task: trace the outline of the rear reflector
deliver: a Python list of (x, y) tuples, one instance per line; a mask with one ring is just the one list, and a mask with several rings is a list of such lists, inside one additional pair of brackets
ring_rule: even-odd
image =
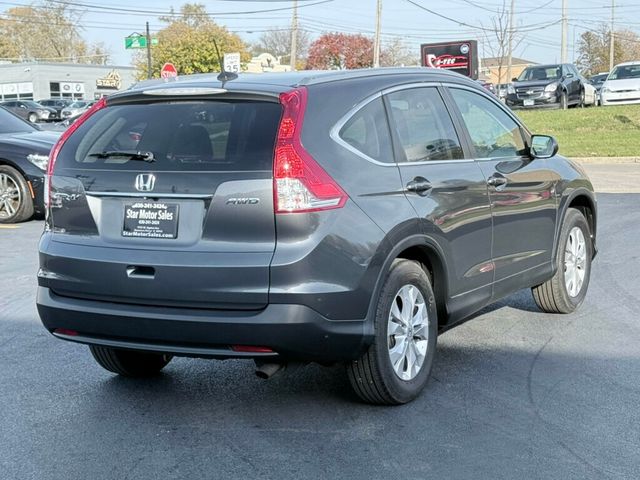
[(68, 336), (77, 336), (78, 334), (78, 332), (73, 330), (61, 328), (57, 328), (59, 329), (55, 329), (54, 332), (56, 334)]
[(231, 349), (236, 352), (251, 353), (274, 353), (274, 351), (267, 347), (259, 346), (237, 345), (231, 345)]
[(301, 142), (302, 125), (307, 102), (307, 88), (301, 87), (280, 95), (280, 102), (284, 108), (279, 127), (274, 157), (274, 207), (276, 213), (295, 213), (316, 211), (339, 208), (346, 204), (347, 196), (342, 189), (305, 149)]

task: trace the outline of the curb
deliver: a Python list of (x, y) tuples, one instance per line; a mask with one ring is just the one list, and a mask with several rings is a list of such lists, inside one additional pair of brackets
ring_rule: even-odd
[(571, 159), (580, 163), (587, 164), (626, 164), (635, 163), (640, 164), (640, 157), (570, 157)]

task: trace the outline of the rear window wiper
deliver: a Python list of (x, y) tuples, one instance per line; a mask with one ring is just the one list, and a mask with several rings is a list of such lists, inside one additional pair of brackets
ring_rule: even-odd
[(105, 151), (101, 152), (91, 153), (87, 155), (92, 156), (100, 158), (119, 157), (127, 157), (132, 160), (139, 160), (147, 162), (154, 162), (155, 158), (152, 152), (134, 151)]

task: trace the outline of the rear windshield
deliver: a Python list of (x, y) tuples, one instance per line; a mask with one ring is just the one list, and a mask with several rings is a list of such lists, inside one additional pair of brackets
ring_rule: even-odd
[[(171, 171), (228, 171), (271, 170), (275, 139), (282, 108), (278, 103), (249, 101), (195, 101), (191, 102), (159, 103), (112, 106), (97, 112), (85, 122), (65, 144), (57, 161), (57, 165), (64, 168)], [(148, 162), (131, 156), (114, 154), (114, 152), (135, 152), (150, 153), (154, 161)]]

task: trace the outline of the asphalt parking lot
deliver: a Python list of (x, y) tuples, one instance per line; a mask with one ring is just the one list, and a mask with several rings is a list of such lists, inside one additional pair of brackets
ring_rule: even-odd
[(266, 382), (254, 377), (251, 362), (177, 359), (157, 378), (141, 381), (116, 378), (95, 365), (86, 347), (55, 340), (40, 325), (34, 304), (40, 220), (0, 230), (0, 479), (143, 479), (225, 478), (300, 479), (306, 478), (389, 479), (514, 479), (637, 479), (640, 471), (640, 287), (638, 241), (640, 237), (640, 194), (599, 194), (599, 254), (593, 266), (592, 280), (586, 302), (577, 313), (567, 316), (540, 314), (527, 290), (485, 310), (474, 319), (440, 337), (432, 380), (419, 400), (401, 407), (370, 407), (356, 400), (341, 367), (325, 368), (314, 365), (283, 373)]

